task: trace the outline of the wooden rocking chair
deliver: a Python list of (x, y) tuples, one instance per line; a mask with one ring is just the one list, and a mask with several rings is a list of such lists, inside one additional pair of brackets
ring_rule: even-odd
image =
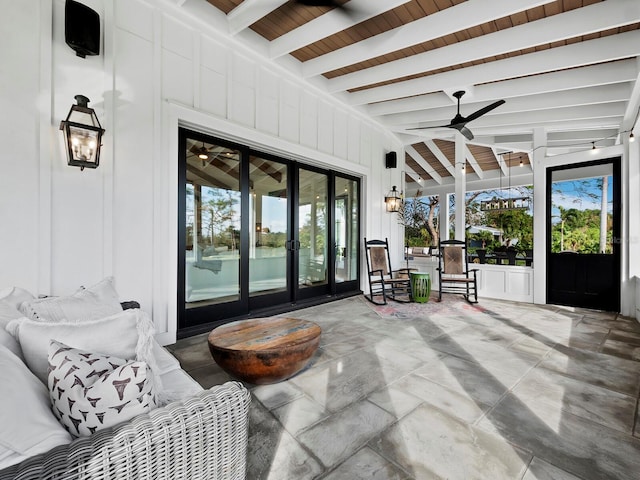
[[(387, 304), (387, 298), (400, 302), (410, 302), (412, 298), (409, 272), (416, 269), (404, 268), (397, 270), (392, 270), (387, 239), (383, 240), (370, 240), (364, 239), (367, 258), (367, 265), (370, 290), (369, 296), (365, 294), (365, 298), (375, 304), (382, 305)], [(382, 301), (376, 299), (381, 297)]]
[(440, 241), (440, 246), (439, 265), (438, 269), (439, 275), (439, 290), (438, 301), (441, 301), (442, 293), (453, 293), (462, 294), (469, 303), (478, 303), (477, 290), (477, 281), (476, 274), (479, 269), (469, 269), (466, 242), (457, 240)]

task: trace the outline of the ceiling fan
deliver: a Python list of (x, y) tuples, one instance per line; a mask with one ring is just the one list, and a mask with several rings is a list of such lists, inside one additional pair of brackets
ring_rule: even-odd
[(467, 123), (472, 121), (487, 113), (505, 103), (505, 100), (499, 100), (478, 110), (466, 117), (463, 117), (460, 113), (460, 99), (465, 93), (465, 91), (457, 91), (452, 94), (457, 100), (457, 113), (450, 123), (446, 125), (431, 127), (418, 127), (407, 129), (409, 130), (413, 130), (437, 128), (454, 128), (464, 135), (468, 140), (472, 140), (474, 137), (471, 131), (466, 126)]
[(299, 6), (306, 7), (329, 7), (334, 8), (347, 14), (355, 13), (352, 7), (347, 4), (350, 2), (341, 2), (337, 0), (294, 0), (293, 3)]
[(204, 166), (207, 161), (210, 162), (220, 157), (234, 160), (238, 159), (235, 151), (229, 149), (221, 148), (216, 146), (212, 146), (209, 148), (206, 147), (204, 142), (202, 142), (201, 146), (194, 144), (189, 148), (189, 152), (193, 155), (198, 157), (202, 161)]

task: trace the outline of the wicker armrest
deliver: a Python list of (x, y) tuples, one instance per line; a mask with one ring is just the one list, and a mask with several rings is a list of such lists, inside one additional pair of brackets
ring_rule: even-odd
[(98, 432), (92, 436), (77, 439), (67, 445), (58, 446), (46, 453), (32, 457), (19, 464), (0, 471), (0, 480), (10, 479), (21, 480), (80, 480), (133, 479), (139, 480), (216, 479), (245, 479), (248, 420), (250, 394), (241, 383), (229, 382), (198, 394), (181, 402), (177, 402), (136, 417), (130, 421)]

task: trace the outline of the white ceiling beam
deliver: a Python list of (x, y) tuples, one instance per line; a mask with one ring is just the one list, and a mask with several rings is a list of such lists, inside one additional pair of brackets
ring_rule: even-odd
[(420, 185), (422, 185), (424, 182), (420, 175), (416, 172), (410, 167), (406, 165), (405, 166), (405, 174), (410, 176), (414, 181)]
[(628, 32), (554, 48), (514, 57), (401, 82), (351, 93), (348, 98), (352, 105), (359, 105), (415, 95), (469, 85), (470, 80), (475, 84), (500, 81), (511, 78), (536, 74), (627, 58), (640, 55), (640, 29)]
[[(583, 105), (602, 104), (625, 101), (629, 98), (631, 91), (631, 84), (627, 82), (616, 84), (540, 94), (523, 97), (510, 98), (491, 114), (497, 114), (518, 113), (557, 108), (563, 108)], [(380, 122), (386, 125), (413, 125), (426, 119), (448, 122), (456, 112), (455, 107), (449, 106), (445, 108), (435, 108), (428, 110), (416, 111), (383, 116), (379, 118)], [(461, 105), (461, 113), (466, 116), (487, 104), (485, 103), (472, 103)]]
[(288, 1), (289, 0), (245, 0), (227, 14), (227, 19), (230, 33), (235, 34), (249, 27)]
[(504, 175), (508, 174), (507, 173), (507, 168), (506, 163), (503, 158), (501, 154), (497, 153), (495, 147), (491, 148), (498, 164), (500, 168)]
[(586, 130), (601, 129), (605, 130), (612, 129), (618, 129), (620, 123), (623, 117), (621, 115), (603, 118), (597, 118), (577, 120), (572, 119), (566, 120), (547, 121), (532, 123), (527, 123), (516, 125), (491, 126), (484, 128), (472, 128), (475, 137), (526, 134), (531, 134), (535, 128), (542, 127), (549, 131), (563, 131)]
[(310, 77), (383, 55), (456, 32), (544, 4), (551, 3), (550, 0), (493, 0), (489, 3), (485, 0), (471, 0), (461, 4), (442, 10), (410, 23), (375, 36), (365, 40), (305, 62), (303, 66), (303, 76)]
[[(563, 71), (559, 71), (541, 74), (535, 76), (512, 79), (499, 82), (475, 86), (473, 96), (474, 102), (493, 101), (498, 98), (508, 99), (516, 97), (566, 90), (634, 81), (638, 76), (638, 66), (635, 59), (628, 59), (610, 63), (586, 66)], [(368, 113), (373, 116), (388, 115), (398, 113), (435, 108), (451, 105), (451, 98), (442, 92), (437, 92), (414, 97), (405, 98), (377, 103), (367, 106)]]
[(443, 180), (442, 178), (420, 154), (410, 144), (405, 147), (405, 152), (426, 172), (439, 184), (441, 184)]
[[(622, 131), (629, 132), (634, 128), (640, 114), (640, 73), (639, 73), (634, 85), (633, 91), (629, 97), (627, 108), (620, 130)], [(640, 58), (635, 58), (636, 61), (640, 69)]]
[(339, 9), (334, 9), (304, 24), (288, 33), (281, 36), (271, 42), (270, 47), (271, 58), (277, 58), (339, 32), (406, 3), (412, 0), (351, 0), (344, 6), (350, 10), (346, 11)]
[(595, 129), (591, 130), (575, 131), (551, 132), (546, 136), (549, 141), (578, 141), (587, 139), (590, 140), (596, 137), (603, 138), (617, 135), (618, 131), (617, 129), (610, 129), (606, 130), (600, 129)]
[(481, 59), (552, 43), (630, 24), (640, 21), (640, 2), (636, 0), (618, 0), (614, 2), (602, 2), (567, 12), (456, 43), (398, 60), (392, 61), (331, 79), (328, 83), (329, 92), (338, 92), (422, 73), (427, 69), (431, 71), (454, 65), (463, 64)]
[(423, 142), (431, 151), (436, 158), (447, 171), (453, 176), (455, 176), (455, 171), (454, 167), (445, 155), (433, 141), (434, 140), (426, 139)]
[(465, 144), (465, 153), (464, 153), (467, 161), (480, 179), (484, 178), (484, 173), (471, 151), (469, 150), (468, 145)]

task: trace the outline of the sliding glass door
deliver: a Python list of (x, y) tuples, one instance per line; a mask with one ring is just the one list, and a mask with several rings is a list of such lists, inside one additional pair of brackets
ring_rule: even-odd
[(335, 208), (334, 220), (335, 230), (335, 252), (334, 259), (335, 265), (334, 274), (335, 288), (338, 293), (358, 289), (359, 257), (359, 182), (355, 179), (336, 176), (334, 182)]
[(359, 180), (325, 170), (309, 167), (202, 134), (180, 129), (179, 207), (179, 280), (178, 303), (179, 329), (191, 329), (200, 325), (220, 323), (232, 318), (241, 318), (257, 311), (358, 290), (359, 224)]
[(297, 226), (297, 237), (294, 241), (294, 245), (298, 258), (298, 276), (296, 298), (304, 298), (327, 293), (329, 284), (328, 269), (329, 252), (328, 205), (329, 198), (328, 185), (329, 179), (326, 173), (311, 170), (301, 167), (298, 171), (298, 202), (296, 222)]
[(260, 308), (288, 301), (290, 296), (289, 292), (291, 283), (289, 272), (291, 264), (291, 256), (289, 247), (291, 243), (290, 196), (288, 165), (283, 163), (251, 154), (249, 158), (249, 185), (250, 193), (248, 197), (249, 209), (249, 244), (247, 253), (249, 262), (248, 280), (249, 286), (250, 308)]

